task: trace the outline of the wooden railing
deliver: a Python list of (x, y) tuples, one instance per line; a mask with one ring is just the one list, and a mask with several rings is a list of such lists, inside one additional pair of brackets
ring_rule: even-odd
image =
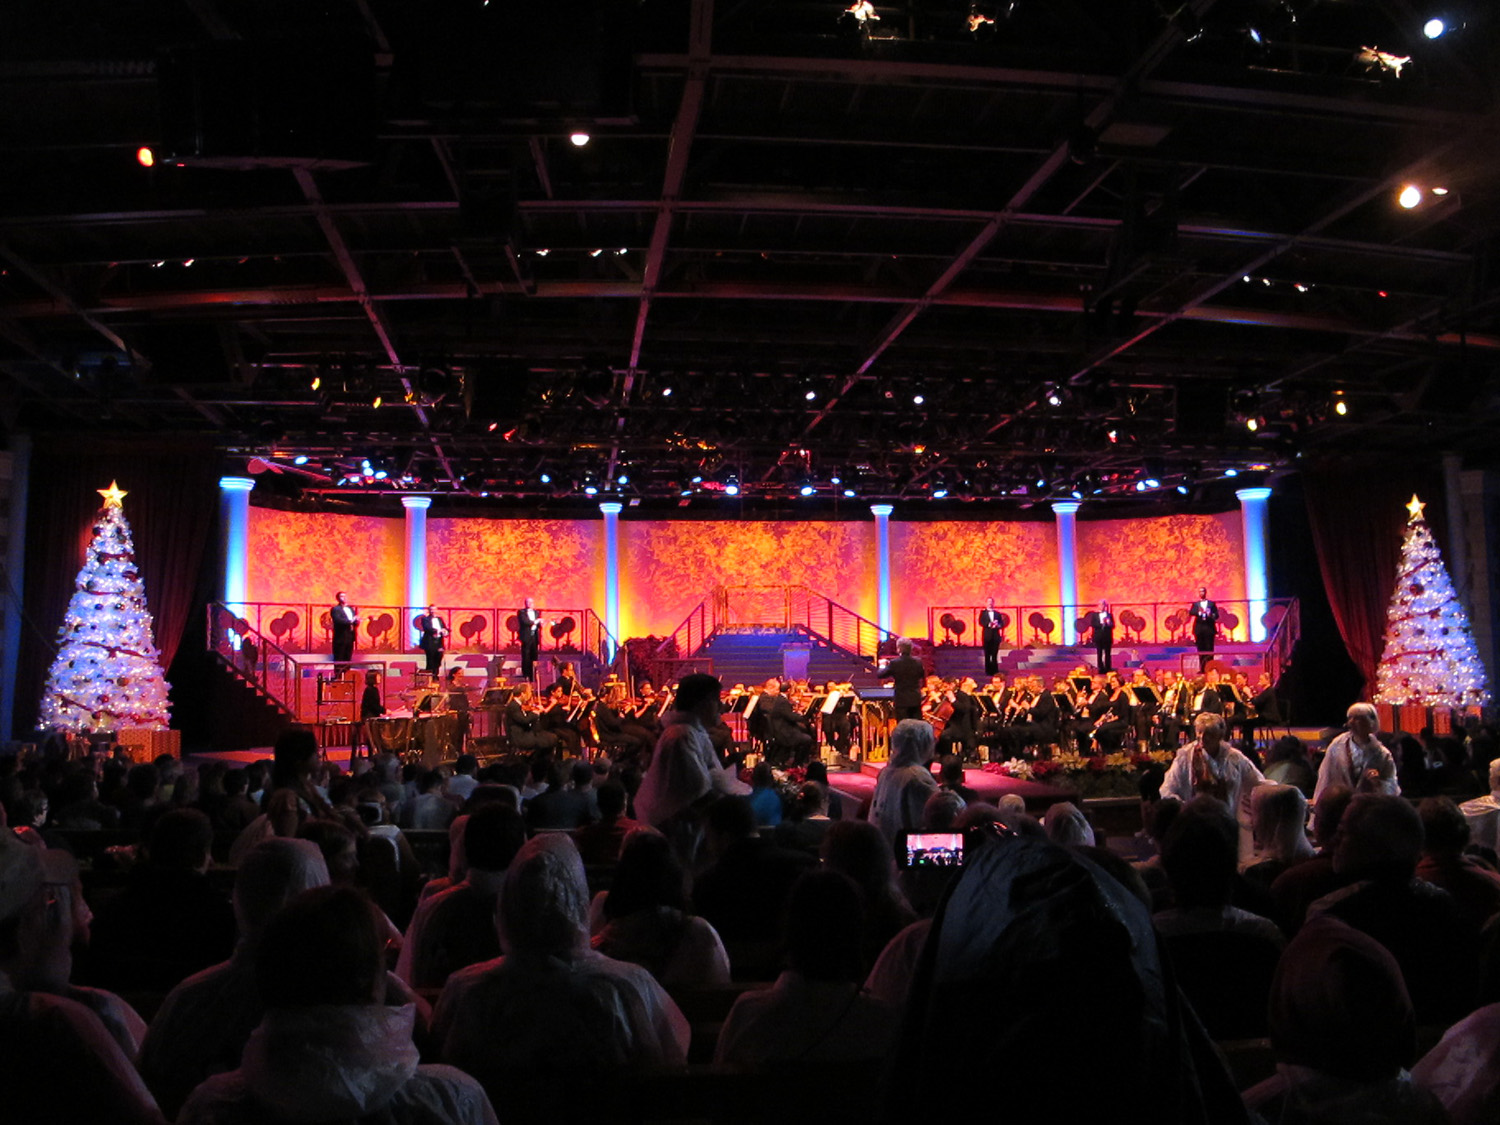
[[(1092, 643), (1083, 620), (1095, 605), (1062, 606), (1054, 605), (996, 605), (1005, 620), (1001, 643), (1009, 647)], [(1115, 621), (1115, 644), (1192, 644), (1192, 620), (1185, 602), (1176, 600), (1152, 602), (1121, 602), (1110, 605)], [(978, 618), (984, 606), (929, 606), (928, 633), (935, 645), (981, 645)], [(1252, 603), (1246, 598), (1216, 602), (1220, 612), (1219, 639), (1226, 644), (1251, 644), (1250, 620)], [(1296, 599), (1268, 599), (1260, 618), (1268, 636), (1277, 635), (1290, 616), (1296, 629)]]

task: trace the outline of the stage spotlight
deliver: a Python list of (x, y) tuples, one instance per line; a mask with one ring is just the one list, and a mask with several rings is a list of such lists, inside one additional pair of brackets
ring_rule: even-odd
[(1246, 428), (1252, 433), (1257, 432), (1261, 426), (1261, 420), (1255, 416), (1250, 416), (1245, 421)]
[(829, 478), (831, 484), (836, 485), (842, 484), (842, 477), (839, 472), (835, 471)]
[(673, 393), (673, 389), (670, 385), (662, 387), (661, 392), (662, 397), (670, 397)]
[(1187, 485), (1183, 484), (1180, 484), (1175, 487), (1177, 492), (1183, 495), (1188, 495), (1190, 491)]
[(799, 487), (798, 492), (800, 496), (805, 497), (813, 496), (815, 492), (815, 485), (809, 481), (804, 481)]
[(1397, 201), (1403, 209), (1413, 209), (1421, 203), (1423, 198), (1423, 190), (1415, 184), (1406, 184), (1398, 194)]
[(582, 131), (575, 131), (570, 134), (569, 139), (572, 145), (579, 148), (585, 147), (590, 143), (591, 137), (589, 133)]
[(857, 495), (855, 489), (851, 488), (844, 488), (842, 495), (846, 498), (853, 498)]
[(298, 466), (305, 465), (309, 459), (307, 455), (298, 455), (293, 459), (293, 463)]
[(1140, 482), (1144, 489), (1155, 489), (1160, 487), (1160, 479), (1153, 477), (1146, 477)]
[(1238, 469), (1230, 468), (1224, 471), (1224, 476), (1231, 478), (1234, 478), (1238, 476)]
[(732, 481), (725, 485), (724, 492), (729, 496), (738, 496), (740, 493), (740, 488), (738, 484)]
[(590, 484), (585, 486), (583, 490), (586, 495), (591, 496), (596, 496), (599, 490), (595, 485)]
[(931, 495), (935, 499), (943, 499), (948, 497), (949, 491), (945, 481), (938, 479), (934, 484)]
[(137, 149), (136, 158), (139, 164), (143, 167), (149, 168), (154, 166), (155, 158), (153, 150), (147, 146), (142, 146)]

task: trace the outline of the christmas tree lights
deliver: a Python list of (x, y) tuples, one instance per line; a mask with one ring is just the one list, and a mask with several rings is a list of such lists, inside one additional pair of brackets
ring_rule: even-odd
[(1487, 704), (1490, 698), (1484, 668), (1479, 659), (1467, 616), (1460, 604), (1440, 552), (1423, 517), (1423, 505), (1415, 495), (1407, 506), (1410, 516), (1402, 547), (1397, 580), (1388, 612), (1383, 654), (1377, 667), (1375, 702), (1384, 704), (1455, 707)]
[(169, 719), (168, 688), (161, 669), (142, 580), (135, 564), (133, 542), (122, 504), (125, 493), (113, 481), (109, 489), (98, 490), (105, 501), (92, 527), (92, 537), (60, 630), (58, 653), (51, 666), (42, 703), (40, 721), (44, 728), (80, 732), (129, 728), (166, 729)]

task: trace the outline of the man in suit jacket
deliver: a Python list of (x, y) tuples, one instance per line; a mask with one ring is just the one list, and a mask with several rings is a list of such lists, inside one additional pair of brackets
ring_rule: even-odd
[(894, 680), (894, 706), (897, 719), (921, 719), (925, 670), (921, 661), (912, 656), (912, 640), (902, 637), (897, 643), (898, 656), (877, 668), (876, 673), (880, 680)]
[(1114, 626), (1114, 620), (1108, 600), (1101, 600), (1096, 610), (1087, 615), (1086, 622), (1092, 633), (1093, 641), (1096, 648), (1097, 670), (1102, 673), (1112, 671), (1112, 649)]
[(336, 595), (336, 603), (329, 611), (333, 657), (336, 664), (340, 666), (337, 670), (341, 673), (345, 670), (343, 666), (351, 661), (353, 648), (355, 643), (358, 618), (356, 610), (348, 605), (345, 592), (339, 591)]
[(523, 608), (517, 612), (517, 624), (521, 647), (521, 670), (523, 678), (531, 681), (540, 645), (542, 620), (532, 597), (525, 597)]
[(417, 647), (424, 652), (426, 659), (426, 671), (436, 676), (440, 671), (446, 645), (445, 639), (449, 632), (446, 622), (436, 611), (435, 606), (429, 605), (419, 620), (420, 636), (418, 640)]
[(766, 682), (756, 710), (765, 723), (763, 729), (769, 757), (776, 757), (781, 763), (800, 764), (804, 762), (813, 744), (813, 735), (799, 722), (799, 716), (787, 698), (780, 693), (780, 680), (773, 678)]
[(1213, 657), (1217, 629), (1220, 613), (1215, 603), (1207, 597), (1207, 587), (1200, 587), (1198, 599), (1189, 607), (1188, 612), (1193, 621), (1193, 633), (1200, 660), (1200, 672), (1204, 671)]
[(986, 600), (986, 608), (980, 612), (979, 619), (984, 655), (986, 676), (995, 676), (999, 670), (998, 655), (1002, 628), (1001, 615), (995, 608), (995, 599), (989, 596)]

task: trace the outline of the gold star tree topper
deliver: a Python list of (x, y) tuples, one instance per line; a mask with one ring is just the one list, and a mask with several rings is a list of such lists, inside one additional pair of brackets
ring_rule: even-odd
[(1406, 507), (1409, 513), (1409, 522), (1414, 522), (1423, 518), (1423, 512), (1426, 505), (1419, 500), (1415, 493)]
[(106, 508), (117, 508), (122, 507), (122, 500), (129, 493), (124, 490), (119, 489), (116, 481), (112, 481), (111, 486), (107, 489), (96, 490), (104, 499)]

